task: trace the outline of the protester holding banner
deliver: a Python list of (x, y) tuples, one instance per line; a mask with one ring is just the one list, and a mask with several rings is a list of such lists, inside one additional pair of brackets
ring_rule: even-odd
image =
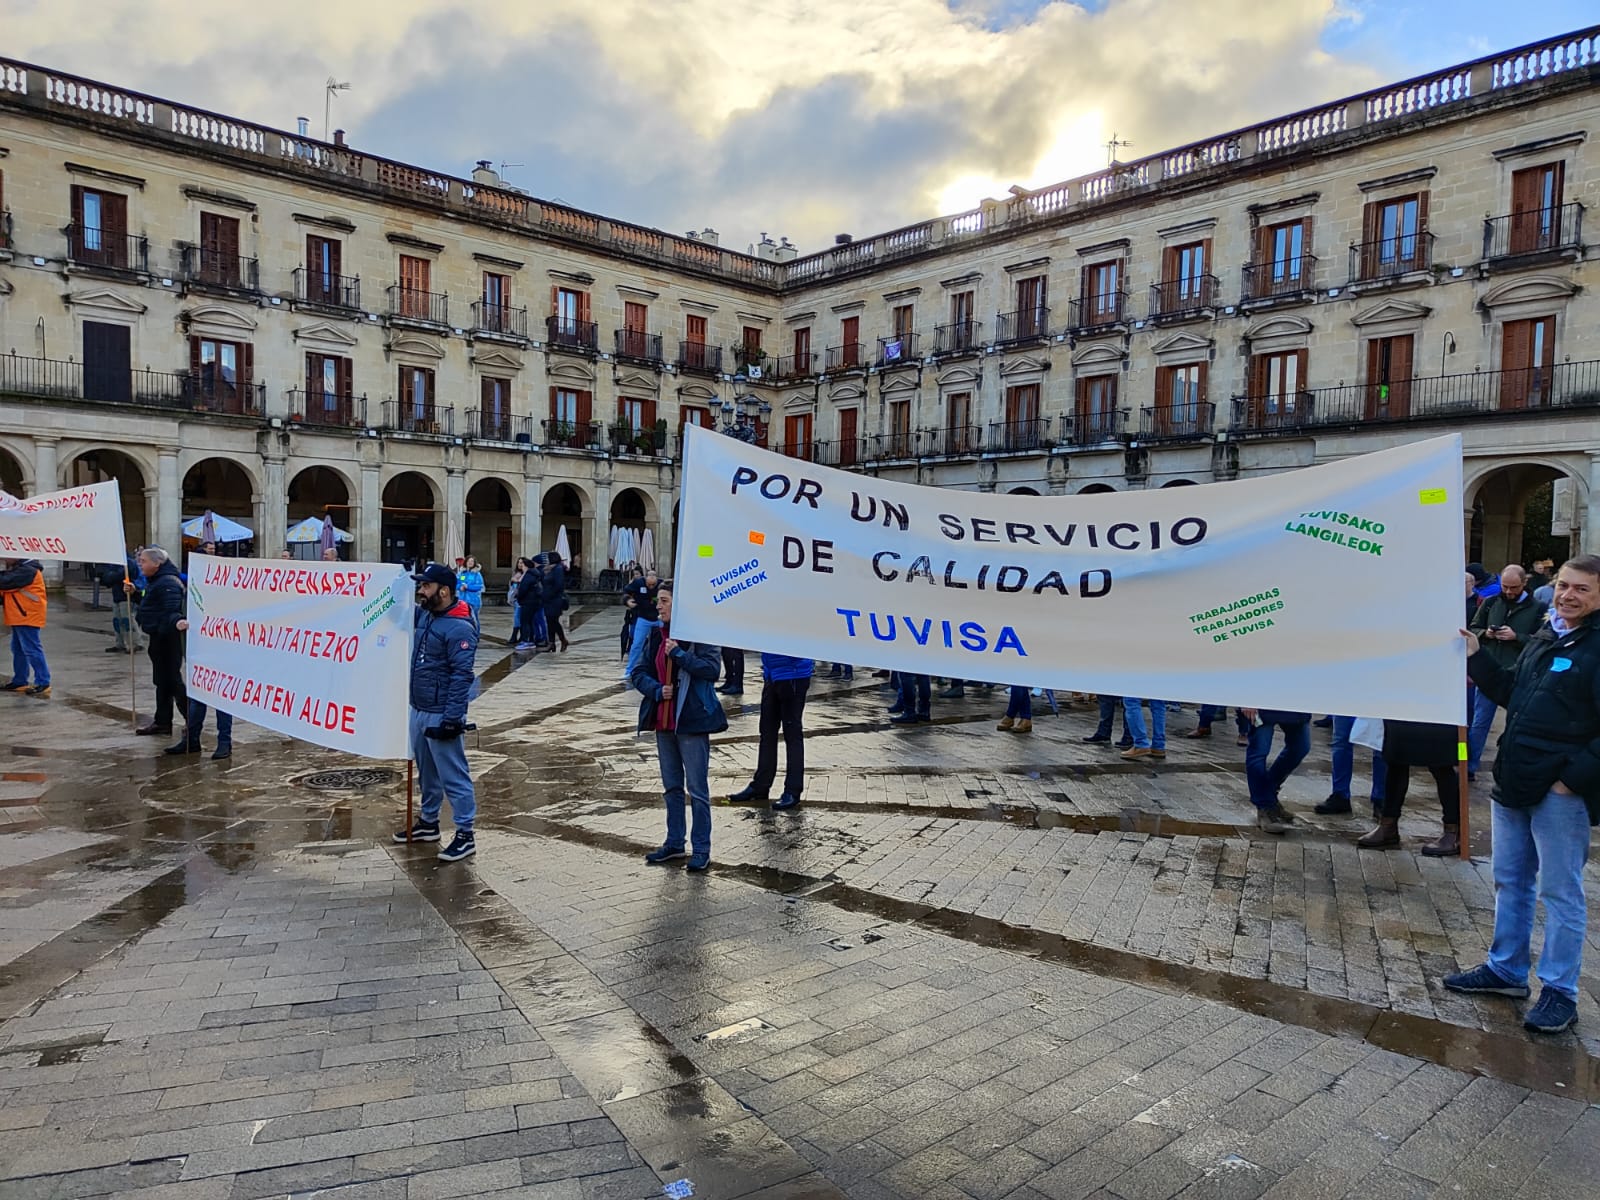
[(417, 608), (410, 680), (410, 740), (421, 792), (420, 813), (410, 830), (395, 833), (395, 842), (439, 842), (442, 803), (448, 798), (455, 827), (454, 839), (437, 855), (441, 861), (454, 862), (475, 855), (475, 792), (463, 746), (468, 705), (475, 674), (478, 627), (469, 605), (457, 598), (457, 576), (443, 564), (432, 564), (415, 576)]
[[(655, 866), (688, 857), (687, 871), (700, 872), (709, 869), (711, 848), (711, 808), (708, 776), (711, 734), (726, 730), (729, 722), (713, 687), (720, 671), (721, 649), (714, 645), (676, 641), (671, 635), (672, 583), (662, 582), (657, 599), (661, 628), (651, 630), (630, 682), (642, 695), (637, 730), (655, 732), (666, 815), (666, 838), (661, 846), (644, 857), (646, 862)], [(692, 810), (692, 825), (686, 850), (685, 794)]]
[[(188, 703), (183, 671), (186, 586), (178, 569), (161, 546), (147, 546), (138, 555), (138, 566), (145, 580), (144, 592), (136, 614), (138, 625), (146, 633), (156, 695), (155, 711), (151, 721), (135, 730), (139, 736), (163, 736), (172, 734), (174, 705), (186, 718)], [(131, 598), (136, 592), (131, 579), (123, 586)]]
[(1543, 985), (1538, 1003), (1524, 1016), (1524, 1026), (1535, 1033), (1559, 1033), (1574, 1024), (1587, 920), (1583, 875), (1589, 852), (1592, 825), (1600, 824), (1600, 632), (1600, 556), (1582, 555), (1569, 560), (1557, 573), (1550, 624), (1536, 633), (1513, 667), (1503, 665), (1484, 652), (1479, 639), (1465, 629), (1469, 669), (1480, 690), (1507, 709), (1507, 725), (1494, 766), (1493, 845), (1496, 931), (1484, 965), (1444, 977), (1445, 987), (1458, 992), (1526, 998), (1536, 898), (1545, 904), (1545, 935), (1537, 973)]
[[(1251, 800), (1258, 810), (1258, 827), (1269, 834), (1284, 834), (1294, 823), (1294, 817), (1280, 805), (1279, 795), (1282, 785), (1309, 753), (1311, 713), (1245, 708), (1241, 712), (1251, 725), (1246, 760), (1246, 776)], [(1284, 732), (1284, 748), (1269, 767), (1268, 762), (1276, 727)]]
[(9, 559), (0, 573), (0, 609), (9, 628), (13, 663), (12, 677), (0, 690), (16, 692), (46, 700), (51, 694), (51, 676), (42, 641), (42, 632), (46, 623), (48, 602), (41, 563), (31, 559)]

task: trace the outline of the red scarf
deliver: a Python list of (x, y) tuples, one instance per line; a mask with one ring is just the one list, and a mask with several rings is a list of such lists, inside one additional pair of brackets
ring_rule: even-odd
[[(665, 686), (675, 684), (675, 666), (667, 651), (666, 644), (670, 636), (667, 625), (663, 625), (661, 631), (661, 641), (655, 657), (655, 667), (658, 680)], [(672, 699), (659, 701), (656, 717), (656, 728), (660, 731), (674, 731), (677, 698), (675, 694)]]

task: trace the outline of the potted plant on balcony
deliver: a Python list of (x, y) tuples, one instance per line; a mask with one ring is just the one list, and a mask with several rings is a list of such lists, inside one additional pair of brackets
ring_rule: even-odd
[(664, 417), (656, 420), (650, 435), (652, 451), (661, 452), (665, 451), (667, 445), (668, 423)]
[(550, 426), (550, 437), (552, 444), (560, 446), (569, 446), (574, 443), (576, 431), (574, 423), (563, 420), (556, 420)]
[(760, 378), (764, 372), (764, 366), (769, 355), (763, 348), (739, 345), (734, 347), (734, 355), (738, 368), (738, 374), (751, 378)]

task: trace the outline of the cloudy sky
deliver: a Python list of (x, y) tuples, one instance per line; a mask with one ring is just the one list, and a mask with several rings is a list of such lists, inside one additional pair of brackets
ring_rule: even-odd
[(1031, 187), (1099, 168), (1113, 133), (1133, 143), (1124, 160), (1410, 75), (1576, 28), (1594, 19), (1593, 0), (880, 0), (218, 0), (197, 9), (189, 0), (5, 0), (5, 54), (291, 130), (301, 114), (320, 132), (328, 76), (354, 84), (333, 101), (334, 121), (359, 149), (463, 175), (481, 158), (504, 164), (507, 180), (540, 196), (669, 230), (715, 226), (727, 245), (743, 248), (764, 230), (817, 250), (837, 232), (870, 233), (969, 207), (1015, 183)]

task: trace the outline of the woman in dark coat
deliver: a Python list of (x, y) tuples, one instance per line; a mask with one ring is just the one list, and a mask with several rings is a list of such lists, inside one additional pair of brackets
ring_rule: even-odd
[(1383, 752), (1386, 791), (1380, 818), (1376, 827), (1357, 841), (1360, 848), (1390, 848), (1400, 846), (1398, 823), (1408, 788), (1411, 767), (1425, 767), (1435, 780), (1443, 815), (1443, 832), (1438, 840), (1422, 847), (1421, 854), (1432, 857), (1456, 856), (1460, 851), (1459, 833), (1460, 809), (1458, 729), (1452, 726), (1386, 719)]
[(518, 622), (521, 639), (516, 648), (524, 651), (537, 649), (536, 633), (543, 604), (543, 592), (540, 575), (535, 566), (530, 563), (526, 567), (517, 588)]
[(569, 649), (569, 643), (560, 619), (568, 604), (566, 593), (566, 572), (560, 555), (552, 550), (549, 555), (549, 562), (544, 572), (543, 589), (543, 607), (549, 645), (554, 650), (558, 641), (561, 652)]

